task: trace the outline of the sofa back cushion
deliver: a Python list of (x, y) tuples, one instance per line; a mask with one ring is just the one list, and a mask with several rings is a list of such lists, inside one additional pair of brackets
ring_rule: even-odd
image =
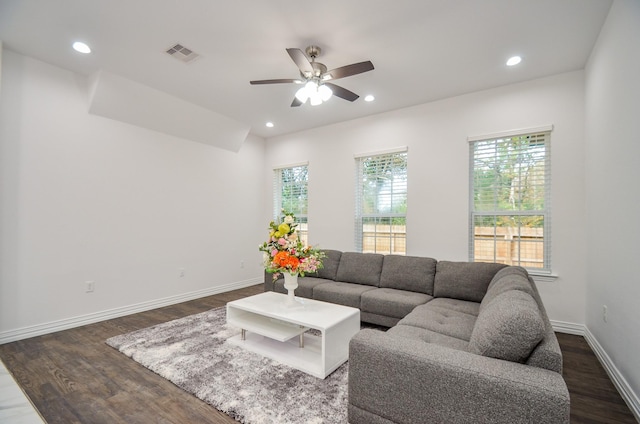
[(380, 280), (380, 287), (387, 288), (391, 288), (433, 295), (433, 290), (437, 261), (431, 258), (393, 255), (386, 255), (384, 257)]
[(477, 302), (481, 302), (487, 291), (489, 285), (493, 278), (499, 270), (506, 267), (508, 265), (492, 263), (482, 263), (439, 261), (437, 264), (434, 285), (434, 297), (446, 297)]
[(531, 295), (519, 290), (510, 290), (495, 297), (479, 314), (470, 337), (469, 346), (469, 351), (481, 355), (516, 362), (524, 363), (534, 349), (544, 337), (545, 326), (537, 303)]
[(336, 275), (336, 281), (354, 283), (374, 286), (378, 287), (379, 285), (384, 255), (371, 253), (343, 252), (341, 256), (340, 261)]
[(535, 299), (535, 291), (529, 279), (527, 271), (523, 268), (516, 266), (509, 266), (498, 271), (492, 280), (488, 287), (487, 292), (482, 301), (479, 309), (482, 310), (496, 297), (502, 293), (511, 290), (519, 290), (529, 294)]
[(321, 251), (325, 254), (325, 258), (322, 261), (323, 267), (314, 273), (310, 273), (307, 275), (314, 277), (322, 278), (331, 280), (335, 280), (342, 253), (341, 251), (335, 250), (325, 250), (327, 249)]

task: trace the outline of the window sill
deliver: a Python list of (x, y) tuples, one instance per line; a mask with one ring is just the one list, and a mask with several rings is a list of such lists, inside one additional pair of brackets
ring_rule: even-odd
[(543, 283), (554, 282), (558, 277), (558, 275), (551, 272), (529, 271), (531, 270), (528, 271), (529, 274), (533, 279), (536, 283)]

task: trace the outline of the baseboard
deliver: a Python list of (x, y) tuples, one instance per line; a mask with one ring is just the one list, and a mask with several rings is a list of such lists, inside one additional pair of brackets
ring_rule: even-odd
[(570, 334), (575, 335), (584, 336), (585, 332), (585, 326), (581, 324), (570, 323), (561, 321), (551, 320), (551, 323), (554, 331), (562, 333)]
[(112, 309), (89, 314), (11, 330), (0, 332), (0, 345), (12, 342), (81, 326), (119, 317), (150, 310), (217, 294), (252, 286), (263, 282), (263, 278), (255, 278), (253, 279), (236, 282), (224, 285), (149, 301)]
[(585, 339), (603, 366), (621, 396), (627, 404), (638, 422), (640, 422), (640, 399), (614, 364), (609, 356), (590, 331), (585, 326)]

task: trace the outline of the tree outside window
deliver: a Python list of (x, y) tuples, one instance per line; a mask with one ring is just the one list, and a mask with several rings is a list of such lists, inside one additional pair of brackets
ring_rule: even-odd
[(470, 248), (470, 257), (471, 261), (503, 263), (541, 270), (550, 270), (550, 225), (549, 215), (550, 175), (549, 132), (543, 132), (474, 141), (470, 146), (471, 179)]
[(356, 248), (363, 253), (406, 254), (406, 222), (407, 200), (407, 154), (405, 150), (401, 152), (360, 157), (356, 159), (357, 168), (356, 219)]
[(298, 225), (298, 234), (303, 244), (308, 245), (308, 165), (302, 165), (276, 169), (274, 172), (274, 218), (277, 222), (282, 218), (281, 213), (283, 209), (294, 214)]

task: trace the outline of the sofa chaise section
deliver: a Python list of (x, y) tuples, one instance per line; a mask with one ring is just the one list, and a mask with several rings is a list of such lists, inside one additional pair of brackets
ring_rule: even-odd
[[(444, 263), (442, 276), (436, 273), (434, 294), (459, 297), (438, 297), (417, 307), (388, 331), (363, 330), (351, 340), (349, 362), (349, 420), (350, 424), (427, 422), (432, 423), (568, 423), (570, 402), (567, 388), (562, 376), (562, 355), (534, 282), (523, 268), (481, 265), (477, 268), (469, 263)], [(438, 284), (446, 283), (449, 287), (444, 290)]]
[(348, 415), (350, 424), (436, 423), (494, 423), (515, 424), (519, 423), (554, 424), (569, 422), (569, 398), (565, 383), (561, 375), (553, 371), (479, 355), (434, 343), (428, 343), (412, 337), (393, 337), (381, 331), (366, 329), (357, 334), (351, 341), (349, 364), (349, 396)]

